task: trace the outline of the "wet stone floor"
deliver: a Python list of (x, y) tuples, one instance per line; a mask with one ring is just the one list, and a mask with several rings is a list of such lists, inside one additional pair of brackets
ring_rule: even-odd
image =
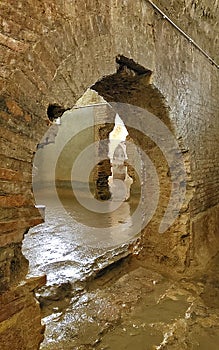
[[(121, 229), (121, 238), (110, 237), (106, 238), (104, 243), (97, 237), (95, 244), (90, 244), (91, 233), (84, 234), (84, 226), (78, 216), (76, 203), (72, 203), (67, 194), (61, 199), (67, 209), (63, 212), (57, 203), (48, 194), (41, 199), (46, 206), (46, 218), (45, 223), (31, 229), (24, 239), (23, 252), (30, 262), (30, 275), (47, 275), (47, 284), (36, 293), (42, 309), (42, 322), (46, 325), (45, 338), (41, 346), (41, 350), (83, 350), (87, 349), (106, 350), (176, 350), (192, 349), (209, 350), (219, 350), (219, 257), (216, 257), (205, 273), (195, 279), (185, 278), (177, 281), (147, 268), (130, 255), (134, 248), (133, 236), (130, 243), (130, 237), (125, 238), (126, 229), (129, 224), (127, 217), (127, 204), (113, 217), (103, 219), (110, 222), (118, 220), (124, 223), (124, 233)], [(86, 217), (87, 222), (94, 220), (93, 218)], [(92, 228), (91, 222), (86, 226)]]

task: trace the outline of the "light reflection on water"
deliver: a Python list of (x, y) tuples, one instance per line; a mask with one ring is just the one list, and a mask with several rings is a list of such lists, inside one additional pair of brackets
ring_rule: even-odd
[[(128, 243), (130, 239), (127, 228), (132, 226), (131, 215), (135, 210), (138, 204), (138, 198), (133, 196), (130, 202), (123, 202), (117, 210), (107, 213), (94, 213), (84, 208), (77, 202), (70, 189), (62, 189), (58, 190), (60, 202), (54, 199), (54, 194), (45, 189), (37, 192), (37, 204), (42, 204), (46, 206), (45, 222), (31, 229), (25, 237), (23, 244), (23, 252), (30, 262), (30, 274), (38, 274), (47, 273), (47, 284), (60, 283), (70, 279), (72, 282), (82, 278), (93, 262), (108, 251), (112, 251), (124, 243)], [(112, 230), (109, 229), (114, 227), (118, 227), (118, 231)]]

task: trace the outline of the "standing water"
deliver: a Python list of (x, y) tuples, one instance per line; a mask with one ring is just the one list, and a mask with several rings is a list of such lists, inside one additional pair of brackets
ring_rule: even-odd
[[(185, 350), (219, 350), (219, 269), (217, 256), (211, 267), (200, 277), (196, 279), (186, 278), (176, 281), (170, 276), (165, 276), (147, 268), (147, 262), (141, 263), (132, 257), (134, 252), (138, 252), (138, 233), (141, 229), (142, 207), (145, 200), (144, 195), (129, 193), (132, 180), (127, 175), (125, 138), (121, 139), (112, 152), (108, 154), (111, 161), (112, 176), (109, 181), (113, 201), (99, 202), (97, 212), (90, 210), (90, 199), (82, 186), (83, 171), (85, 164), (92, 173), (92, 164), (96, 164), (95, 141), (101, 130), (95, 120), (103, 115), (86, 109), (83, 111), (71, 112), (68, 117), (62, 117), (62, 121), (53, 127), (39, 146), (36, 159), (35, 178), (40, 183), (53, 183), (53, 188), (45, 187), (37, 190), (37, 205), (46, 205), (45, 222), (32, 229), (26, 234), (23, 245), (23, 251), (30, 263), (29, 275), (47, 275), (47, 284), (36, 292), (41, 306), (43, 322), (46, 326), (44, 342), (40, 345), (42, 350), (87, 350), (91, 349), (104, 350)], [(144, 187), (146, 171), (142, 166), (142, 155), (135, 151), (134, 156), (138, 170), (139, 181)], [(154, 201), (150, 192), (156, 182), (156, 177), (152, 176), (153, 181), (145, 193), (150, 193), (149, 218), (153, 213), (153, 203), (155, 210), (158, 199), (155, 194)], [(83, 156), (83, 149), (90, 150), (89, 143), (95, 144), (90, 157), (78, 158), (78, 153)], [(127, 179), (125, 198), (121, 201), (119, 180), (125, 183)], [(72, 171), (72, 164), (77, 163), (77, 159), (82, 159), (81, 167), (74, 167), (81, 171)], [(80, 196), (76, 198), (73, 194), (71, 187), (66, 187), (67, 182), (73, 183), (75, 192)], [(42, 171), (37, 174), (37, 169), (40, 165)], [(81, 205), (78, 198), (89, 207)], [(76, 120), (81, 122), (77, 130)], [(105, 124), (107, 115), (103, 114)], [(139, 214), (135, 216), (140, 204)], [(119, 198), (119, 205), (114, 205)], [(61, 181), (56, 185), (57, 178)], [(107, 144), (102, 144), (104, 150)], [(133, 145), (128, 145), (131, 150)], [(73, 118), (74, 113), (78, 114)]]
[[(54, 206), (51, 192), (43, 190), (39, 195), (46, 206), (46, 219), (44, 223), (30, 230), (24, 239), (23, 250), (30, 263), (30, 274), (47, 274), (47, 284), (36, 293), (42, 308), (43, 322), (46, 326), (45, 339), (41, 345), (41, 349), (49, 350), (80, 349), (141, 350), (182, 349), (219, 350), (219, 279), (218, 258), (206, 274), (195, 280), (187, 279), (176, 281), (136, 264), (131, 264), (129, 259), (123, 259), (131, 253), (127, 227), (132, 224), (128, 221), (130, 211), (135, 210), (138, 200), (132, 196), (131, 202), (124, 202), (120, 208), (114, 212), (95, 216), (87, 211), (83, 212), (69, 189), (60, 189), (60, 195), (65, 206), (65, 212), (62, 207)], [(112, 227), (118, 222), (124, 226), (120, 236), (111, 235), (104, 235), (104, 227)], [(95, 236), (92, 230), (94, 224), (103, 230), (104, 245), (99, 235)], [(107, 266), (114, 266), (119, 260), (124, 261), (115, 268), (109, 269), (104, 273)], [(84, 230), (85, 221), (87, 229), (86, 234)]]

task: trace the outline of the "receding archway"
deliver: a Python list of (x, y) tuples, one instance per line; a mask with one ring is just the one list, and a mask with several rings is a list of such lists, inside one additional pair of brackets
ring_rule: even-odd
[[(155, 213), (152, 219), (144, 228), (141, 237), (140, 244), (143, 248), (139, 257), (142, 263), (158, 264), (165, 270), (177, 265), (178, 271), (183, 271), (186, 267), (189, 261), (190, 237), (188, 229), (189, 225), (189, 212), (185, 209), (190, 199), (190, 193), (187, 195), (185, 204), (183, 208), (183, 214), (179, 214), (173, 225), (162, 235), (159, 232), (159, 226), (169, 202), (172, 182), (171, 182), (169, 165), (162, 151), (154, 141), (138, 129), (127, 125), (127, 129), (133, 143), (149, 156), (157, 171), (160, 184), (159, 193), (159, 202)], [(141, 109), (148, 111), (157, 117), (169, 128), (170, 132), (174, 135), (174, 127), (171, 121), (168, 108), (161, 94), (152, 84), (152, 72), (123, 56), (118, 56), (116, 60), (117, 66), (117, 73), (103, 78), (92, 86), (105, 100), (109, 105), (103, 103), (103, 109), (107, 106), (108, 110), (116, 103), (116, 107), (121, 117), (131, 114), (133, 119), (138, 118), (142, 113)], [(108, 199), (108, 196), (102, 195), (105, 185), (104, 180), (108, 184), (108, 179), (111, 169), (110, 170), (109, 158), (98, 163), (98, 167), (96, 173), (96, 181), (100, 190), (102, 200)], [(113, 128), (113, 124), (109, 124), (107, 121), (95, 127), (98, 140), (106, 139)], [(104, 151), (102, 147), (98, 152), (107, 158), (108, 147)], [(147, 172), (142, 163), (142, 184)], [(132, 167), (128, 165), (130, 174), (136, 177)], [(151, 192), (144, 194), (149, 197), (153, 195), (153, 188)], [(136, 106), (133, 112), (131, 106)], [(62, 167), (62, 162), (61, 165), (57, 169)]]
[[(131, 143), (135, 144), (141, 151), (146, 153), (153, 163), (156, 169), (160, 183), (159, 198), (157, 209), (151, 221), (143, 230), (138, 243), (142, 249), (138, 256), (140, 264), (147, 265), (159, 264), (161, 269), (167, 270), (173, 266), (177, 266), (179, 271), (184, 270), (187, 263), (189, 244), (184, 229), (188, 223), (189, 217), (186, 212), (177, 218), (177, 222), (166, 232), (162, 235), (159, 232), (159, 226), (169, 201), (171, 189), (171, 182), (169, 165), (162, 151), (156, 143), (142, 131), (133, 126), (126, 125)], [(148, 111), (160, 119), (169, 128), (170, 132), (174, 134), (174, 128), (171, 122), (168, 109), (162, 96), (152, 84), (151, 79), (152, 72), (148, 73), (148, 69), (144, 75), (131, 69), (133, 68), (123, 65), (119, 65), (117, 73), (111, 76), (105, 77), (93, 86), (104, 98), (108, 102), (99, 107), (110, 109), (109, 112), (113, 106), (114, 114), (116, 110), (125, 121), (128, 114), (134, 120), (141, 116), (144, 121), (144, 110)], [(113, 128), (113, 124), (107, 123), (107, 117), (106, 121), (95, 125), (98, 141), (106, 139)], [(108, 179), (110, 169), (104, 164), (99, 164), (101, 167), (101, 173)], [(147, 176), (147, 169), (142, 161), (142, 185), (145, 176)], [(67, 294), (71, 295), (71, 286), (68, 284), (63, 294), (66, 299)], [(58, 161), (57, 173), (59, 177), (60, 171), (63, 164), (62, 159), (64, 158), (60, 157), (60, 165)], [(103, 152), (106, 157), (108, 154), (108, 149), (99, 148), (98, 151)], [(133, 167), (129, 166), (129, 171), (132, 172), (133, 179), (136, 175)], [(144, 194), (148, 196), (152, 195), (153, 188), (148, 192)], [(70, 147), (77, 147), (77, 142), (70, 145)], [(45, 302), (44, 296), (41, 296), (41, 303)], [(176, 230), (177, 225), (181, 225), (180, 231)], [(62, 266), (57, 263), (57, 271)], [(83, 135), (78, 133), (79, 140)], [(80, 150), (83, 151), (84, 144)], [(122, 253), (120, 257), (126, 256)], [(101, 182), (100, 190), (103, 185)], [(63, 272), (62, 268), (58, 271)], [(104, 265), (107, 266), (107, 260)], [(59, 181), (62, 181), (60, 176)]]

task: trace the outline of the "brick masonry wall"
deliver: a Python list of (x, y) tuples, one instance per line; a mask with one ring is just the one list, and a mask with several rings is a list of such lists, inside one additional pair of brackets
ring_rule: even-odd
[(200, 0), (154, 0), (153, 3), (160, 7), (160, 9), (176, 23), (180, 27), (207, 52), (218, 64), (219, 54), (217, 49), (219, 39), (218, 35), (219, 31), (218, 26), (218, 0), (213, 0), (210, 2), (207, 0), (198, 1)]
[[(184, 250), (180, 247), (180, 254), (185, 255), (182, 260), (188, 259), (197, 263), (206, 262), (218, 250), (218, 237), (219, 165), (218, 138), (219, 122), (217, 106), (219, 82), (217, 69), (162, 17), (151, 6), (146, 0), (77, 1), (72, 7), (72, 1), (12, 1), (1, 1), (0, 8), (1, 19), (0, 23), (1, 31), (0, 37), (1, 55), (0, 77), (1, 135), (0, 157), (1, 161), (0, 171), (1, 185), (0, 202), (1, 206), (0, 217), (1, 222), (0, 245), (6, 249), (17, 246), (28, 228), (40, 222), (40, 218), (34, 207), (34, 201), (31, 192), (31, 163), (37, 144), (47, 128), (47, 120), (46, 111), (49, 103), (58, 103), (66, 108), (72, 107), (76, 101), (88, 88), (104, 77), (116, 73), (116, 55), (124, 55), (152, 71), (151, 83), (158, 89), (164, 98), (169, 109), (169, 117), (183, 148), (189, 152), (188, 168), (191, 173), (190, 185), (194, 194), (190, 203), (186, 223), (189, 219), (189, 242)], [(157, 4), (207, 51), (217, 60), (217, 51), (218, 5), (216, 0), (209, 6), (207, 0), (168, 1), (156, 0)], [(16, 288), (16, 282), (8, 268), (8, 276), (3, 274), (3, 279), (10, 282), (8, 288)], [(11, 330), (6, 324), (0, 328), (5, 340), (10, 338)], [(37, 349), (39, 337), (32, 345), (27, 341), (26, 349)], [(39, 326), (32, 324), (33, 332), (39, 333)], [(39, 310), (35, 307), (32, 317), (39, 315)], [(174, 237), (176, 248), (172, 253), (177, 255), (177, 241)], [(14, 348), (8, 340), (7, 349)], [(23, 312), (27, 312), (27, 306), (23, 305)], [(13, 255), (8, 254), (7, 259), (13, 259)], [(24, 324), (30, 319), (22, 318)], [(160, 257), (164, 253), (161, 248)], [(24, 294), (29, 294), (24, 288)]]
[(21, 285), (5, 293), (0, 295), (0, 304), (1, 308), (0, 323), (0, 342), (2, 350), (17, 349), (15, 350), (34, 349), (38, 349), (43, 337), (44, 328), (41, 324), (41, 318), (39, 310), (39, 306), (34, 297), (34, 289), (45, 284), (45, 278), (35, 278), (30, 279)]

